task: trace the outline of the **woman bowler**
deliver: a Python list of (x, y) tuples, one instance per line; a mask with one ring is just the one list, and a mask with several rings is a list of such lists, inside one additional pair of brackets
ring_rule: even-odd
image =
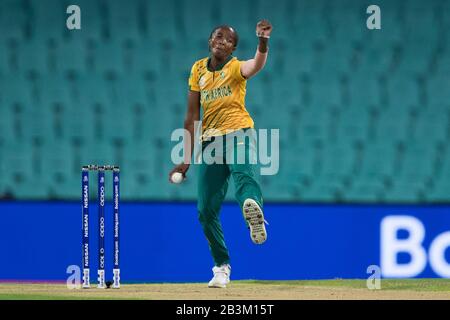
[[(210, 56), (197, 61), (192, 66), (189, 82), (188, 107), (184, 125), (190, 137), (194, 137), (194, 122), (200, 120), (200, 105), (203, 109), (201, 142), (203, 152), (207, 149), (212, 150), (212, 155), (217, 161), (210, 163), (203, 162), (199, 165), (198, 188), (198, 207), (199, 219), (208, 242), (214, 263), (213, 271), (214, 276), (207, 286), (224, 289), (230, 281), (231, 266), (229, 253), (225, 241), (221, 223), (219, 217), (220, 209), (228, 188), (228, 180), (231, 175), (235, 183), (236, 197), (250, 231), (250, 237), (254, 243), (261, 244), (265, 242), (267, 235), (264, 223), (262, 194), (257, 180), (256, 165), (247, 159), (255, 149), (254, 139), (242, 139), (234, 133), (253, 131), (254, 123), (245, 106), (246, 82), (265, 66), (268, 54), (268, 41), (273, 28), (269, 21), (263, 20), (257, 23), (256, 32), (259, 42), (256, 53), (253, 59), (241, 61), (231, 55), (238, 45), (238, 34), (231, 26), (223, 25), (215, 28), (209, 38)], [(179, 172), (185, 177), (190, 165), (194, 141), (190, 138), (185, 140), (185, 161), (174, 168), (169, 175), (169, 179), (172, 183), (172, 174)], [(245, 161), (236, 161), (236, 156), (240, 151), (245, 154)]]

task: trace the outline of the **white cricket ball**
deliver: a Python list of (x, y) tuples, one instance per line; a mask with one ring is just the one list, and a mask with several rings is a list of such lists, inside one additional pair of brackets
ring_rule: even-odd
[(183, 177), (182, 173), (178, 172), (174, 172), (171, 177), (172, 182), (176, 184), (178, 184), (182, 182), (184, 178)]

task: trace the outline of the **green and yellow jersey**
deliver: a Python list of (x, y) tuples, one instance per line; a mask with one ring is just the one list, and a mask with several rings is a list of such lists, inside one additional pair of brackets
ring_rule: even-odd
[(203, 137), (216, 136), (221, 135), (244, 128), (254, 128), (254, 122), (245, 107), (246, 79), (241, 75), (240, 68), (243, 62), (234, 57), (230, 57), (223, 66), (214, 71), (208, 69), (208, 57), (197, 61), (193, 65), (189, 79), (189, 86), (190, 90), (200, 92), (200, 101), (203, 111), (202, 127)]

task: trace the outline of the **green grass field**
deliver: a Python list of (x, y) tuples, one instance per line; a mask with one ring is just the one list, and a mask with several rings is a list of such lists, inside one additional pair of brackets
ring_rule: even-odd
[(145, 284), (124, 284), (121, 289), (98, 289), (94, 287), (89, 289), (68, 289), (65, 284), (22, 284), (10, 283), (0, 284), (0, 300), (72, 300), (87, 299), (101, 300), (124, 299), (174, 300), (201, 299), (213, 300), (217, 299), (246, 300), (258, 299), (265, 300), (290, 299), (298, 300), (303, 299), (314, 300), (330, 299), (337, 300), (358, 299), (383, 300), (428, 299), (450, 300), (450, 279), (437, 279), (381, 280), (381, 290), (369, 290), (366, 286), (366, 280), (345, 280), (336, 279), (315, 281), (311, 280), (297, 281), (259, 281), (255, 280), (239, 281), (234, 281), (225, 289), (208, 289), (206, 283), (175, 283)]

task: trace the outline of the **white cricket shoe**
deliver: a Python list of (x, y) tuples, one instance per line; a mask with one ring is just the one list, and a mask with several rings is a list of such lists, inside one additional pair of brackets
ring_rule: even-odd
[(250, 198), (245, 200), (242, 208), (244, 217), (247, 220), (250, 231), (250, 236), (252, 240), (255, 244), (261, 244), (265, 242), (267, 238), (267, 234), (265, 226), (266, 220), (265, 222), (263, 212), (257, 202)]
[(214, 266), (212, 270), (214, 274), (214, 276), (208, 284), (208, 287), (213, 288), (226, 288), (226, 285), (230, 283), (230, 279), (231, 267), (229, 264), (224, 264), (219, 267), (215, 266)]

